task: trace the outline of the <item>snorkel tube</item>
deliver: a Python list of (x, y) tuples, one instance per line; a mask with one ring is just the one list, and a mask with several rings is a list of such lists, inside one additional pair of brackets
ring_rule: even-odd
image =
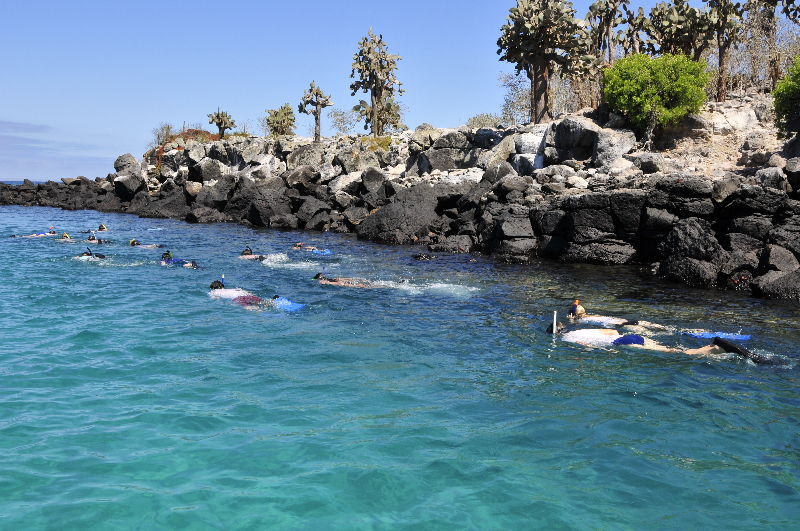
[(224, 288), (225, 282), (225, 278), (224, 274), (225, 273), (221, 274), (220, 281)]

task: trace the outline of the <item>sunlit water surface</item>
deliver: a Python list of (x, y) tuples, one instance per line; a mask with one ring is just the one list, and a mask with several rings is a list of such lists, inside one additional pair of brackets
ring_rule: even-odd
[[(796, 304), (762, 301), (728, 293), (691, 290), (638, 275), (633, 269), (559, 265), (501, 266), (467, 256), (442, 256), (428, 263), (411, 260), (415, 248), (378, 246), (343, 235), (256, 231), (236, 225), (197, 225), (123, 215), (0, 206), (0, 529), (83, 528), (525, 529), (540, 528), (667, 529), (793, 527), (800, 525), (800, 379), (798, 375), (800, 312)], [(704, 341), (679, 334), (683, 328), (752, 333), (750, 349), (787, 359), (782, 367), (762, 367), (737, 359), (705, 359), (625, 348), (592, 349), (555, 341), (543, 331), (556, 308), (562, 311), (575, 295), (593, 312), (657, 321), (676, 329), (656, 338), (669, 345), (701, 346)], [(265, 298), (277, 294), (307, 305), (301, 312), (253, 311), (208, 296), (208, 285), (224, 272), (228, 287), (241, 287)], [(92, 248), (109, 256), (105, 263), (73, 260), (86, 244), (6, 237), (37, 232), (51, 225), (74, 236), (103, 222), (115, 244)], [(310, 278), (322, 269), (333, 275), (362, 277), (381, 283), (378, 289), (365, 290), (320, 286)], [(159, 266), (160, 251), (127, 247), (133, 237), (145, 243), (165, 243), (176, 257), (199, 260), (201, 270)], [(297, 238), (335, 251), (332, 257), (317, 257), (288, 249)], [(263, 263), (236, 258), (244, 245), (269, 256)]]

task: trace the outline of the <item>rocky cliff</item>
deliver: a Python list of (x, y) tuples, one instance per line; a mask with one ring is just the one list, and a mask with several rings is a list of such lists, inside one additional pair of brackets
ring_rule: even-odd
[(235, 222), (263, 227), (352, 232), (365, 239), (396, 244), (426, 244), (432, 252), (483, 252), (505, 261), (526, 262), (541, 257), (562, 261), (607, 264), (645, 264), (656, 274), (694, 286), (741, 290), (765, 297), (800, 299), (800, 140), (783, 145), (769, 126), (768, 107), (753, 99), (711, 106), (664, 135), (662, 152), (637, 152), (634, 132), (617, 128), (619, 117), (600, 111), (567, 116), (552, 123), (504, 129), (455, 130), (423, 129), (389, 138), (342, 137), (316, 144), (299, 138), (273, 140), (239, 136), (208, 143), (179, 138), (146, 154), (141, 162), (129, 154), (116, 159), (115, 173), (93, 181), (83, 178), (17, 186), (0, 185), (0, 203), (136, 213), (141, 216), (184, 219), (190, 222)]

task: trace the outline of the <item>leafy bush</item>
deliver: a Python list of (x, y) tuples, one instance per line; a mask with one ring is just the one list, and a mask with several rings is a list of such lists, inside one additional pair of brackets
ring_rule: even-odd
[(496, 128), (501, 121), (502, 121), (500, 117), (496, 115), (488, 113), (480, 113), (468, 119), (465, 125), (470, 129), (491, 128)]
[(800, 56), (795, 58), (793, 66), (789, 70), (786, 76), (778, 82), (773, 94), (777, 128), (784, 134), (796, 133), (800, 132)]
[(270, 135), (275, 137), (294, 134), (295, 120), (295, 116), (292, 108), (288, 103), (276, 109), (266, 111), (268, 115), (266, 120)]
[(642, 54), (637, 54), (626, 57), (604, 72), (604, 82), (603, 95), (613, 110), (625, 116), (633, 127), (650, 135), (655, 126), (663, 126), (677, 123), (687, 115), (698, 111), (706, 100), (705, 88), (708, 82), (708, 75), (705, 70), (705, 66), (682, 55), (665, 55), (653, 58)]

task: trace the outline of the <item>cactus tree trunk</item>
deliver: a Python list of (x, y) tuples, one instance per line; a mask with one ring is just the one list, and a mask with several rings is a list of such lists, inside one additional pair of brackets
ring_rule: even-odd
[(218, 125), (219, 136), (221, 140), (222, 139), (224, 138), (224, 133), (226, 128)]
[(764, 27), (766, 36), (768, 43), (769, 53), (768, 64), (769, 88), (773, 91), (780, 77), (780, 64), (777, 46), (777, 23), (775, 15), (775, 9), (768, 5), (765, 14), (765, 18)]
[(718, 61), (719, 69), (718, 76), (716, 100), (720, 102), (726, 101), (728, 85), (728, 67), (730, 55), (730, 49), (731, 43), (730, 39), (726, 39), (722, 36), (718, 36), (719, 41), (718, 48)]
[(608, 24), (606, 27), (606, 40), (608, 51), (608, 59), (609, 65), (613, 66), (615, 58), (615, 51), (613, 45), (613, 28), (612, 24)]
[(544, 58), (539, 58), (529, 67), (529, 77), (531, 82), (530, 99), (531, 97), (530, 122), (536, 124), (540, 123), (550, 116), (549, 103), (549, 70), (547, 62)]
[(314, 115), (315, 121), (314, 142), (319, 143), (321, 140), (321, 117), (322, 107), (321, 102), (319, 98), (317, 98)]

